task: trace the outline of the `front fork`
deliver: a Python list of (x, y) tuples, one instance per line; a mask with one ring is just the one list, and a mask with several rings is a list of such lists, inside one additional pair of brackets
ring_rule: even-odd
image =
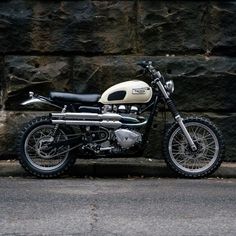
[(175, 119), (178, 123), (188, 142), (192, 150), (192, 151), (196, 151), (197, 149), (197, 148), (192, 139), (190, 135), (183, 122), (183, 118), (179, 115), (178, 114), (175, 118)]
[(174, 118), (179, 125), (190, 146), (193, 152), (194, 151), (198, 150), (192, 139), (187, 129), (186, 128), (185, 124), (183, 122), (183, 118), (182, 118), (177, 110), (175, 105), (172, 100), (167, 93), (164, 87), (160, 81), (157, 82), (159, 88), (161, 91), (171, 112)]

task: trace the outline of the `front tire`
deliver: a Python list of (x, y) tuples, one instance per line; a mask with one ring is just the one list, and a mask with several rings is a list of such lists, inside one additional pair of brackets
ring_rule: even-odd
[(222, 135), (218, 128), (211, 122), (207, 119), (203, 118), (197, 118), (193, 117), (184, 119), (183, 121), (190, 135), (194, 142), (197, 147), (197, 151), (192, 151), (182, 131), (177, 123), (174, 123), (166, 133), (164, 139), (163, 145), (163, 149), (165, 160), (168, 166), (175, 172), (181, 176), (185, 177), (194, 178), (206, 177), (216, 171), (220, 165), (223, 159), (224, 153), (224, 143)]
[[(50, 118), (45, 116), (43, 117), (38, 117), (32, 120), (25, 125), (21, 131), (18, 138), (17, 149), (20, 164), (26, 171), (35, 176), (42, 178), (51, 178), (56, 177), (61, 175), (70, 169), (74, 165), (75, 159), (69, 155), (70, 145), (53, 148), (48, 148), (51, 141), (53, 130), (54, 132), (55, 125), (52, 124)], [(60, 141), (67, 140), (70, 132), (67, 127), (59, 127), (57, 132), (57, 136), (55, 136), (56, 141)]]

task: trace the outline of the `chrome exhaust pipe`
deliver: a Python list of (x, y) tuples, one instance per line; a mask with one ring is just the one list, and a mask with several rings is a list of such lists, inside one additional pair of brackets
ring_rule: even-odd
[(52, 120), (53, 118), (68, 119), (75, 119), (92, 120), (109, 120), (118, 121), (122, 119), (122, 116), (118, 114), (112, 113), (99, 114), (97, 113), (77, 113), (68, 112), (64, 113), (51, 113)]
[(112, 128), (127, 127), (131, 127), (129, 128), (136, 127), (140, 127), (146, 124), (147, 122), (147, 120), (146, 120), (143, 122), (134, 124), (122, 123), (119, 121), (105, 121), (107, 120), (99, 121), (94, 121), (76, 120), (52, 120), (52, 123), (55, 124), (73, 125), (90, 126), (100, 126), (108, 128)]
[(121, 122), (117, 121), (93, 121), (77, 120), (52, 120), (52, 123), (55, 124), (73, 125), (90, 126), (100, 126), (108, 128), (119, 128), (122, 124)]
[(139, 123), (132, 124), (128, 123), (122, 123), (122, 127), (131, 127), (129, 128), (135, 127), (133, 128), (138, 127), (140, 127), (146, 124), (147, 124), (147, 120), (144, 121)]
[(99, 114), (97, 113), (81, 113), (71, 112), (68, 112), (64, 113), (51, 113), (52, 123), (55, 124), (75, 125), (92, 126), (102, 126), (108, 128), (118, 128), (122, 126), (123, 127), (139, 127), (145, 125), (147, 122), (147, 120), (141, 122), (137, 119), (132, 117), (126, 116), (122, 116), (118, 114), (112, 113)]

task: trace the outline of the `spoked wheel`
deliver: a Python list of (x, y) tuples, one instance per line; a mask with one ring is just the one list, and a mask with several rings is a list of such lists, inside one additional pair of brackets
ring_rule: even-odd
[(68, 145), (55, 146), (51, 145), (51, 144), (67, 140), (69, 135), (66, 129), (59, 126), (55, 135), (55, 125), (51, 124), (49, 118), (45, 117), (40, 117), (33, 120), (26, 125), (21, 132), (21, 136), (19, 140), (18, 147), (18, 152), (21, 165), (29, 172), (34, 175), (40, 177), (47, 178), (59, 176), (67, 170), (73, 165), (75, 160), (69, 156), (70, 146)]
[(224, 145), (222, 136), (220, 132), (215, 125), (214, 125), (208, 120), (201, 118), (189, 118), (184, 120), (184, 123), (187, 129), (197, 148), (197, 151), (192, 151), (183, 133), (178, 124), (174, 124), (166, 134), (164, 140), (164, 149), (165, 159), (167, 163), (174, 171), (183, 176), (193, 178), (206, 176), (214, 172), (220, 165), (222, 161), (224, 150)]

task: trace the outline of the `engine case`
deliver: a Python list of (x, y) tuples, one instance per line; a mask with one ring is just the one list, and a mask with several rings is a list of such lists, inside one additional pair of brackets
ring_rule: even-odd
[(141, 134), (135, 131), (127, 129), (118, 129), (114, 132), (116, 137), (117, 142), (123, 149), (127, 149), (133, 146), (137, 143), (142, 141)]

